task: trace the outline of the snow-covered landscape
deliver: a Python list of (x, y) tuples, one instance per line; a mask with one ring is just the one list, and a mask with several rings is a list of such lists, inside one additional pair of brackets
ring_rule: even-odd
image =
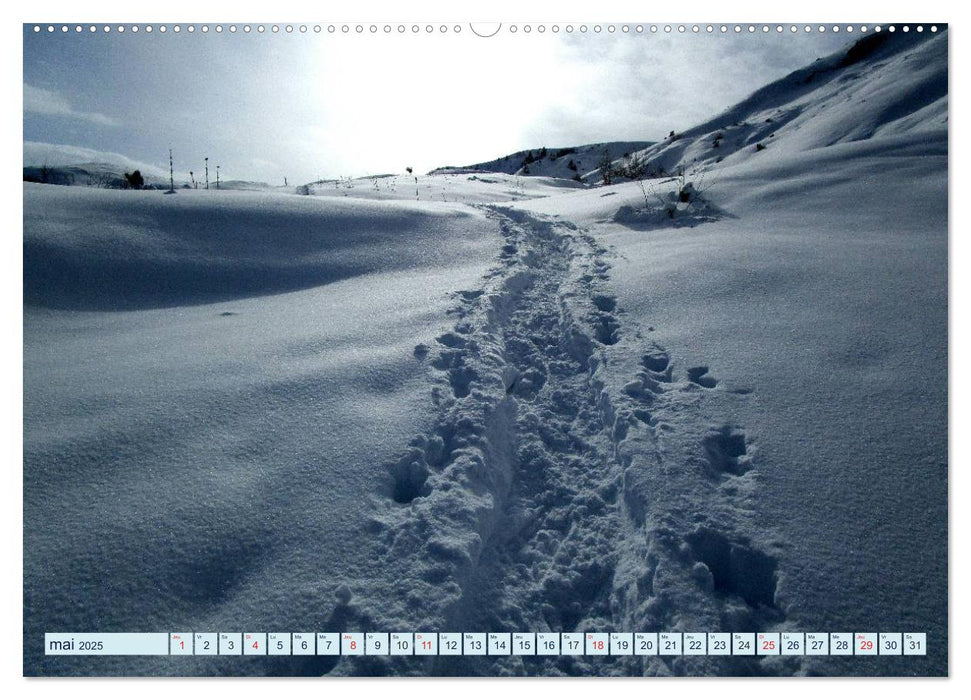
[[(245, 179), (220, 188), (113, 190), (96, 166), (76, 167), (74, 186), (24, 182), (24, 672), (28, 675), (946, 675), (948, 671), (947, 287), (948, 255), (948, 34), (870, 34), (777, 81), (700, 124), (681, 124), (663, 139), (553, 144), (470, 165), (275, 186)], [(45, 657), (42, 634), (52, 631), (237, 631), (747, 631), (926, 631), (927, 656), (291, 657)]]

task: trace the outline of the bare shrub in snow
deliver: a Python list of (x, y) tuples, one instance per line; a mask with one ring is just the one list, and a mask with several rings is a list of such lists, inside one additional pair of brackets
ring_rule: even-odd
[(613, 165), (609, 152), (605, 149), (598, 164), (598, 171), (601, 176), (604, 185), (608, 185), (612, 184), (614, 172)]
[[(643, 199), (643, 207), (637, 208), (627, 205), (621, 207), (614, 216), (614, 220), (620, 223), (654, 228), (672, 224), (692, 226), (696, 224), (723, 218), (725, 213), (710, 203), (702, 194), (710, 188), (704, 185), (708, 173), (704, 171), (694, 173), (697, 177), (696, 181), (689, 180), (683, 166), (679, 166), (673, 180), (669, 179), (664, 181), (640, 179), (636, 181)], [(660, 188), (666, 183), (672, 183), (675, 187), (665, 192)]]
[(645, 157), (641, 154), (637, 153), (625, 156), (621, 167), (614, 173), (628, 179), (637, 181), (645, 176), (647, 169), (647, 162)]
[(136, 170), (131, 173), (124, 173), (124, 177), (128, 188), (133, 189), (140, 189), (144, 187), (145, 183), (144, 179), (139, 170)]

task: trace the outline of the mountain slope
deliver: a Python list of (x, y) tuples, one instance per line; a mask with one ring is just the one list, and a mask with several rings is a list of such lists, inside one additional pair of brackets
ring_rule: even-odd
[[(124, 174), (133, 170), (111, 163), (100, 162), (96, 163), (84, 163), (72, 165), (23, 166), (23, 181), (61, 185), (70, 185), (120, 189), (126, 186)], [(152, 188), (167, 188), (169, 184), (168, 177), (145, 171), (142, 173), (146, 186)]]
[(946, 130), (948, 106), (947, 30), (935, 34), (871, 34), (845, 49), (757, 90), (748, 98), (709, 121), (669, 137), (635, 154), (644, 164), (649, 175), (673, 174), (680, 166), (690, 170), (707, 167), (716, 163), (737, 164), (753, 158), (779, 159), (802, 151), (877, 137)]
[[(634, 385), (646, 423), (630, 420), (621, 448), (634, 458), (624, 474), (624, 504), (646, 524), (641, 535), (658, 563), (652, 579), (629, 563), (611, 579), (611, 619), (634, 619), (634, 629), (660, 627), (650, 614), (666, 613), (686, 630), (699, 626), (706, 608), (720, 612), (715, 628), (739, 630), (760, 623), (770, 630), (921, 629), (930, 641), (926, 657), (764, 659), (758, 672), (819, 674), (946, 675), (948, 631), (948, 364), (948, 137), (946, 109), (947, 36), (908, 37), (900, 34), (881, 42), (866, 42), (757, 92), (730, 112), (646, 152), (672, 171), (681, 162), (714, 213), (707, 216), (649, 216), (656, 199), (679, 187), (674, 177), (628, 182), (514, 204), (515, 211), (571, 222), (613, 251), (603, 285), (614, 293), (620, 338), (606, 349), (601, 379), (610, 398), (624, 395), (633, 373), (644, 372), (642, 354), (651, 343), (665, 348), (665, 377), (693, 383), (690, 407), (675, 403), (686, 394), (668, 383)], [(718, 164), (710, 161), (708, 136), (732, 117), (757, 126), (779, 109), (795, 112), (762, 152), (749, 145), (714, 150), (731, 155)], [(701, 556), (697, 584), (683, 583), (688, 565)], [(753, 602), (761, 620), (746, 617), (746, 603)], [(635, 448), (637, 441), (656, 441), (657, 450)], [(737, 577), (733, 577), (732, 552), (740, 552)], [(708, 470), (709, 488), (696, 480)]]
[(570, 179), (580, 178), (585, 180), (596, 174), (598, 166), (606, 152), (611, 159), (621, 158), (650, 146), (653, 142), (645, 141), (597, 143), (571, 147), (531, 149), (517, 152), (489, 161), (461, 167), (448, 166), (437, 169), (428, 174), (436, 174), (474, 172), (496, 172), (517, 175), (543, 176)]

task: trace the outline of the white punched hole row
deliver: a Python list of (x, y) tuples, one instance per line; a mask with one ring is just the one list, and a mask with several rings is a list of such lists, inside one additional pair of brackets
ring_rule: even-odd
[[(79, 25), (33, 25), (33, 33), (114, 33), (166, 33), (170, 31), (177, 34), (184, 31), (191, 34), (198, 31), (204, 34), (229, 32), (256, 33), (303, 33), (380, 34), (433, 34), (462, 33), (462, 25), (402, 25), (360, 25), (251, 25), (128, 25)], [(908, 34), (912, 29), (920, 34), (925, 31), (925, 25), (858, 25), (767, 25), (640, 25), (571, 25), (520, 25), (512, 24), (505, 28), (511, 34), (535, 32), (539, 34), (564, 32), (569, 33), (638, 33), (726, 33), (745, 34), (789, 33), (862, 32), (901, 31)], [(938, 31), (938, 25), (932, 25), (927, 28), (932, 33)]]

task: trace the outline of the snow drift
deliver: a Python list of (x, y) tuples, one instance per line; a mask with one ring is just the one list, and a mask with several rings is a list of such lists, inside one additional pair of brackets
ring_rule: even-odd
[(432, 267), (445, 263), (448, 237), (461, 238), (461, 224), (473, 215), (443, 203), (373, 203), (362, 209), (361, 203), (327, 202), (307, 198), (208, 191), (182, 191), (162, 199), (158, 193), (70, 188), (64, 190), (38, 185), (25, 185), (25, 220), (30, 221), (24, 235), (25, 303), (54, 307), (98, 309), (139, 308), (208, 302), (308, 288), (377, 271), (388, 272), (416, 266)]

